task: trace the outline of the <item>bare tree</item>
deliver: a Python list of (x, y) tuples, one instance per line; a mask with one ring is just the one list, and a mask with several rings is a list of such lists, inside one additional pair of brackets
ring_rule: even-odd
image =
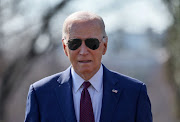
[[(39, 53), (35, 50), (35, 46), (39, 38), (43, 35), (47, 35), (49, 38), (50, 43), (48, 43), (48, 46), (52, 46), (55, 48), (52, 48), (49, 50), (50, 52), (56, 49), (57, 45), (53, 43), (53, 39), (51, 36), (50, 31), (49, 33), (50, 23), (51, 19), (61, 10), (62, 10), (69, 0), (62, 0), (62, 1), (58, 3), (58, 4), (51, 8), (43, 15), (40, 28), (38, 32), (34, 34), (34, 36), (29, 38), (28, 44), (28, 48), (27, 50), (23, 52), (23, 54), (17, 57), (10, 63), (5, 67), (0, 67), (3, 68), (0, 72), (0, 120), (3, 120), (4, 116), (5, 105), (6, 101), (11, 93), (18, 87), (22, 84), (20, 83), (24, 80), (19, 80), (23, 78), (23, 77), (29, 70), (32, 63), (40, 56), (37, 55), (43, 55), (46, 51)], [(6, 6), (10, 7), (11, 13), (8, 17), (3, 17), (4, 15), (4, 11), (0, 11), (0, 18), (3, 20), (0, 20), (0, 25), (2, 28), (3, 24), (5, 24), (7, 19), (9, 19), (15, 14), (17, 14), (14, 12), (19, 12), (18, 9), (18, 3), (21, 3), (21, 0), (12, 0), (10, 5), (6, 2), (3, 2), (3, 7)], [(6, 59), (4, 59), (3, 54), (2, 48), (5, 48), (3, 44), (4, 42), (3, 38), (4, 34), (2, 30), (0, 28), (0, 40), (1, 38), (0, 45), (0, 56), (1, 60), (0, 62), (2, 66), (5, 61), (6, 63)], [(11, 36), (11, 38), (13, 38), (17, 36), (17, 34), (18, 33), (13, 33)], [(23, 33), (26, 28), (25, 27), (22, 31), (18, 32), (19, 33)], [(1, 4), (0, 10), (3, 10), (2, 6)]]
[(167, 5), (169, 9), (169, 10), (173, 16), (174, 20), (174, 21), (173, 25), (169, 28), (168, 32), (167, 47), (169, 51), (170, 55), (169, 62), (168, 60), (169, 77), (170, 79), (168, 80), (173, 81), (171, 83), (176, 91), (177, 95), (177, 100), (178, 112), (176, 112), (179, 118), (180, 118), (180, 103), (179, 105), (180, 99), (180, 66), (180, 33), (180, 0), (164, 0)]

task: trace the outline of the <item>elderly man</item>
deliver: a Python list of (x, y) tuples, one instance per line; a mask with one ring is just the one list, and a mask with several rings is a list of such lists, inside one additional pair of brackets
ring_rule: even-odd
[(26, 111), (25, 122), (95, 122), (114, 122), (118, 121), (123, 122), (152, 122), (151, 104), (148, 96), (145, 84), (137, 80), (121, 74), (110, 71), (101, 63), (102, 55), (106, 54), (108, 38), (105, 31), (105, 26), (103, 21), (101, 17), (95, 14), (88, 12), (82, 12), (84, 11), (74, 13), (67, 18), (64, 23), (63, 27), (63, 31), (62, 42), (65, 54), (69, 59), (72, 65), (66, 70), (57, 74), (47, 77), (31, 85), (28, 94)]

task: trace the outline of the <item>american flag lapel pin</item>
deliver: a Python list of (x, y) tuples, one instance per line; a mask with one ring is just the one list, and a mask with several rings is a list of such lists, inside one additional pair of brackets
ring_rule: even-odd
[(117, 93), (118, 93), (118, 90), (113, 89), (112, 92)]

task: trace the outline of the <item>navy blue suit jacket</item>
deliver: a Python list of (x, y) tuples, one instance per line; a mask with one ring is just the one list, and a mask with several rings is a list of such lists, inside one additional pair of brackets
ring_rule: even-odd
[[(135, 79), (110, 71), (105, 67), (103, 65), (103, 96), (101, 113), (100, 118), (100, 122), (115, 122), (119, 121), (120, 122), (152, 122), (151, 104), (148, 96), (145, 84)], [(72, 91), (72, 78), (70, 68), (62, 72), (45, 78), (31, 85), (29, 91), (27, 101), (26, 109), (25, 122), (76, 122), (76, 119), (74, 107)], [(119, 92), (113, 92), (113, 90), (117, 90)]]

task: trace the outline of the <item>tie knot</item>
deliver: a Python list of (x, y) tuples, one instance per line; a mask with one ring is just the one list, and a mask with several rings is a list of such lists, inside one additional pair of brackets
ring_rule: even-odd
[(87, 89), (91, 84), (89, 81), (85, 81), (83, 84), (84, 89)]

